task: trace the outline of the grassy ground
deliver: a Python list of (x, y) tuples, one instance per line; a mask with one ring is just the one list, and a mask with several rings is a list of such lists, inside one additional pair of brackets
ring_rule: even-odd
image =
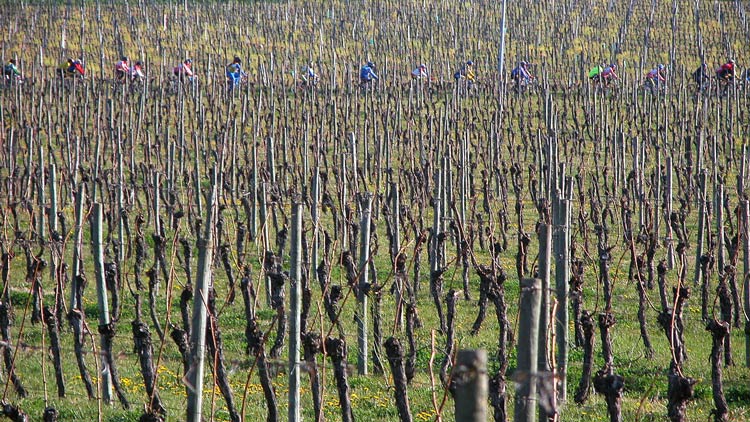
[[(613, 331), (616, 371), (625, 377), (624, 420), (664, 420), (666, 412), (667, 371), (671, 355), (666, 340), (655, 323), (656, 311), (649, 311), (649, 329), (656, 353), (654, 359), (645, 359), (634, 310), (637, 306), (637, 295), (634, 287), (615, 275), (616, 286), (614, 300), (617, 323)], [(56, 397), (50, 356), (40, 347), (49, 339), (42, 339), (41, 327), (30, 325), (24, 307), (28, 297), (19, 284), (12, 297), (16, 307), (14, 335), (24, 326), (17, 353), (18, 373), (31, 394), (29, 399), (18, 400), (10, 388), (5, 397), (30, 412), (38, 413), (44, 405), (55, 406), (61, 413), (61, 420), (89, 420), (99, 413), (97, 401), (87, 401), (72, 353), (71, 335), (63, 334), (64, 364), (68, 393), (65, 399)], [(247, 378), (253, 362), (244, 355), (244, 320), (239, 305), (224, 307), (220, 321), (233, 390), (238, 403), (245, 401), (247, 420), (264, 418), (265, 406), (256, 371)], [(449, 420), (453, 411), (451, 397), (445, 398), (436, 375), (436, 388), (432, 389), (428, 369), (431, 352), (430, 335), (439, 325), (425, 285), (419, 297), (419, 314), (425, 326), (417, 331), (417, 375), (409, 389), (412, 412), (416, 420), (433, 420), (435, 415), (432, 399), (440, 406), (444, 399), (443, 416)], [(692, 298), (685, 313), (687, 346), (689, 357), (683, 372), (697, 379), (696, 399), (689, 407), (689, 415), (696, 420), (706, 419), (713, 408), (708, 357), (711, 346), (710, 336), (704, 331), (697, 299)], [(116, 404), (102, 407), (103, 419), (115, 421), (137, 420), (145, 393), (129, 333), (133, 313), (132, 300), (127, 298), (115, 343), (118, 368), (133, 409), (125, 412)], [(356, 344), (350, 344), (348, 358), (353, 372), (350, 377), (351, 395), (355, 418), (359, 420), (397, 420), (390, 375), (355, 376)], [(186, 403), (179, 355), (170, 340), (162, 346), (152, 330), (159, 377), (158, 382), (160, 394), (168, 409), (171, 421), (181, 419)], [(744, 366), (744, 336), (740, 330), (733, 330), (732, 339), (737, 365), (725, 369), (725, 390), (734, 420), (744, 420), (750, 412), (750, 373)], [(494, 354), (498, 332), (493, 313), (489, 312), (483, 328), (477, 336), (468, 335), (477, 310), (475, 301), (461, 301), (457, 310), (456, 337), (459, 348), (483, 348)], [(605, 400), (594, 394), (585, 406), (567, 404), (560, 413), (564, 421), (607, 421)], [(338, 419), (338, 401), (329, 363), (324, 370), (325, 384), (324, 410), (327, 419)], [(216, 420), (230, 420), (218, 391), (211, 391), (209, 381), (204, 396), (207, 415), (212, 414)], [(286, 406), (285, 361), (272, 362), (279, 374), (275, 381), (280, 411), (284, 414)], [(571, 349), (568, 389), (572, 395), (575, 390), (581, 371), (582, 351)], [(511, 279), (506, 288), (510, 305), (509, 316), (513, 325), (517, 327), (518, 282)], [(89, 287), (85, 307), (89, 326), (95, 326), (97, 311), (93, 287)], [(383, 319), (386, 327), (392, 327), (394, 303), (390, 294), (383, 299)], [(341, 317), (351, 338), (355, 331), (350, 296)], [(593, 308), (598, 296), (590, 273), (585, 293), (587, 308)], [(434, 372), (439, 373), (444, 337), (436, 332)], [(302, 391), (304, 415), (308, 420), (313, 418), (310, 393), (307, 387)], [(459, 288), (460, 279), (449, 271), (445, 288)], [(272, 322), (271, 310), (260, 310), (259, 315), (265, 328)], [(226, 287), (223, 272), (216, 270), (216, 284), (221, 292)], [(166, 291), (162, 288), (160, 300), (160, 315), (166, 315), (163, 305)], [(87, 356), (88, 369), (94, 374), (94, 354)], [(320, 314), (313, 317), (315, 331), (320, 329)], [(510, 379), (515, 365), (515, 349), (511, 354)], [(389, 276), (388, 272), (380, 269), (381, 280)], [(474, 293), (478, 287), (476, 277), (472, 276)], [(598, 353), (595, 369), (602, 365)], [(179, 313), (175, 306), (172, 310), (173, 319)], [(380, 262), (378, 268), (386, 268), (386, 263)], [(50, 302), (54, 299), (48, 294), (45, 301)], [(615, 268), (613, 273), (623, 273)]]

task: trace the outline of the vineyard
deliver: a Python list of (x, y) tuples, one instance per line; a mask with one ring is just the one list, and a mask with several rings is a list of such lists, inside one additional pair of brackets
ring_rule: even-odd
[[(232, 2), (76, 0), (3, 2), (0, 59), (14, 59), (23, 78), (5, 79), (0, 91), (0, 388), (0, 417), (15, 421), (132, 421), (369, 420), (750, 421), (750, 84), (739, 77), (750, 64), (750, 4), (740, 1), (566, 1), (472, 2), (424, 1)], [(692, 74), (704, 62), (710, 73), (731, 58), (737, 61), (737, 79), (696, 84)], [(118, 82), (113, 68), (123, 55), (143, 62), (144, 81)], [(588, 81), (589, 68), (616, 62), (619, 78), (607, 88)], [(529, 61), (534, 83), (520, 88), (509, 76), (520, 61)], [(241, 58), (248, 78), (228, 86), (225, 69), (235, 56)], [(660, 63), (666, 67), (666, 81), (659, 91), (646, 87), (644, 76)], [(56, 69), (70, 57), (86, 67), (83, 77), (62, 78)], [(189, 57), (196, 79), (177, 78), (172, 70)], [(360, 67), (373, 61), (379, 79), (361, 85)], [(469, 59), (475, 64), (476, 82), (454, 76)], [(424, 62), (430, 78), (413, 79), (410, 72)], [(300, 74), (315, 68), (318, 83), (300, 83)]]

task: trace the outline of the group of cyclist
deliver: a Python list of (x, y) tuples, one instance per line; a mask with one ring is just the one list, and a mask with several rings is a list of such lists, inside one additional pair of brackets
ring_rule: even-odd
[[(121, 83), (145, 81), (144, 63), (139, 60), (132, 65), (127, 56), (121, 56), (114, 66), (115, 80)], [(616, 63), (596, 65), (588, 73), (588, 77), (593, 84), (606, 88), (619, 79)], [(242, 59), (236, 55), (231, 62), (225, 66), (225, 74), (229, 90), (246, 81), (247, 74), (242, 67)], [(530, 70), (531, 64), (524, 60), (519, 62), (509, 75), (512, 81), (518, 88), (532, 84), (535, 79)], [(62, 78), (82, 77), (86, 74), (83, 60), (69, 58), (56, 69), (57, 75)], [(666, 65), (659, 64), (645, 75), (645, 87), (653, 91), (662, 89), (667, 80)], [(462, 81), (471, 89), (476, 82), (476, 75), (473, 61), (469, 60), (462, 63), (453, 75), (457, 83)], [(172, 69), (174, 76), (182, 82), (194, 82), (198, 77), (192, 67), (192, 60), (188, 57)], [(715, 79), (723, 84), (736, 80), (736, 63), (732, 58), (714, 71)], [(298, 87), (311, 87), (317, 85), (319, 77), (315, 71), (312, 63), (308, 63), (296, 77)], [(379, 79), (375, 64), (369, 60), (359, 71), (360, 86), (366, 87)], [(700, 90), (704, 88), (712, 79), (707, 65), (704, 61), (691, 75)], [(8, 83), (23, 80), (15, 59), (10, 59), (3, 68), (4, 79)], [(420, 64), (411, 71), (410, 77), (414, 81), (430, 81), (431, 75), (426, 64)], [(743, 74), (743, 79), (750, 83), (750, 68)]]
[[(712, 79), (716, 80), (719, 85), (727, 85), (737, 81), (736, 66), (734, 59), (731, 59), (713, 71), (714, 78), (713, 79), (707, 65), (704, 61), (692, 74), (692, 78), (699, 90), (704, 90), (710, 83)], [(609, 87), (611, 83), (619, 78), (616, 72), (617, 66), (613, 64), (596, 66), (589, 71), (588, 76), (593, 83), (599, 84), (604, 87)], [(654, 92), (661, 90), (664, 86), (667, 80), (667, 70), (665, 64), (658, 64), (655, 68), (651, 69), (645, 76), (645, 88)], [(745, 83), (750, 83), (750, 69), (747, 69), (739, 80)]]
[[(718, 82), (717, 86), (727, 86), (737, 81), (737, 69), (735, 59), (731, 59), (722, 65), (714, 71), (715, 80)], [(702, 91), (709, 87), (712, 79), (709, 73), (707, 64), (704, 62), (693, 72), (692, 76), (693, 80), (700, 91)], [(745, 84), (750, 83), (750, 69), (746, 69), (743, 74), (739, 79)]]
[(127, 56), (122, 56), (120, 61), (115, 64), (115, 79), (119, 82), (125, 83), (129, 80), (134, 82), (137, 81), (141, 81), (145, 80), (145, 76), (143, 68), (143, 63), (140, 61), (136, 61), (131, 68)]
[[(454, 78), (458, 81), (465, 80), (468, 86), (470, 87), (476, 82), (476, 78), (474, 70), (474, 62), (469, 60), (461, 64), (463, 65), (454, 73)], [(375, 71), (376, 71), (375, 64), (371, 61), (369, 61), (361, 67), (359, 73), (360, 85), (366, 86), (379, 79)], [(431, 81), (432, 79), (430, 73), (426, 64), (420, 64), (412, 70), (410, 76), (413, 81)]]

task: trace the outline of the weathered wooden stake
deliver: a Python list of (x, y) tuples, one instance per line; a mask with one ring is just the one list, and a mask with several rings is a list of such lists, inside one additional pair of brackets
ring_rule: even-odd
[(673, 269), (675, 265), (674, 243), (673, 238), (674, 234), (670, 223), (673, 206), (673, 161), (671, 156), (666, 156), (666, 184), (665, 188), (667, 196), (666, 203), (665, 222), (666, 220), (667, 228), (666, 232), (667, 234), (666, 242), (667, 252), (667, 269)]
[[(706, 210), (706, 170), (701, 168), (699, 176), (698, 208), (698, 229), (696, 251), (696, 263), (700, 262), (703, 252), (705, 234)], [(694, 285), (698, 286), (702, 284), (702, 273), (700, 265), (695, 265)]]
[(77, 280), (81, 273), (81, 258), (80, 258), (82, 251), (82, 229), (84, 208), (85, 188), (86, 185), (82, 182), (78, 182), (78, 191), (76, 197), (76, 216), (75, 237), (75, 241), (73, 253), (72, 277), (70, 303), (70, 309), (72, 310), (81, 309), (81, 305), (78, 301), (77, 295), (78, 291), (78, 282)]
[(46, 241), (46, 225), (45, 212), (46, 204), (45, 181), (44, 150), (44, 146), (40, 139), (39, 143), (37, 170), (37, 190), (38, 198), (37, 196), (38, 204), (38, 220), (37, 233), (39, 242), (42, 244)]
[(58, 220), (57, 216), (58, 208), (58, 200), (57, 179), (56, 164), (49, 164), (50, 182), (50, 204), (49, 221), (50, 231), (55, 234), (58, 230)]
[(301, 316), (302, 257), (302, 205), (295, 202), (292, 206), (291, 237), (291, 249), (290, 276), (291, 280), (290, 297), (290, 332), (288, 361), (289, 367), (288, 420), (292, 422), (301, 421), (300, 392), (300, 348), (301, 336), (300, 332)]
[(549, 223), (545, 222), (540, 225), (538, 277), (541, 281), (541, 308), (540, 312), (538, 334), (539, 338), (538, 347), (539, 351), (538, 356), (538, 371), (548, 371), (551, 369), (549, 359), (548, 341), (550, 317), (550, 277), (551, 257), (552, 231)]
[[(91, 224), (97, 296), (99, 315), (99, 326), (108, 326), (110, 322), (109, 310), (107, 298), (106, 286), (104, 268), (102, 217), (103, 212), (101, 203), (95, 203), (93, 207), (93, 214)], [(111, 374), (107, 359), (101, 359), (100, 375), (102, 400), (107, 404), (112, 404), (112, 381)], [(104, 335), (101, 338), (101, 347), (104, 351), (106, 341)]]
[(553, 209), (554, 243), (556, 290), (557, 302), (555, 332), (557, 352), (557, 363), (558, 397), (560, 401), (565, 401), (567, 397), (567, 371), (569, 332), (568, 309), (568, 282), (570, 278), (569, 247), (570, 243), (570, 229), (569, 231), (571, 202), (565, 191), (557, 192), (556, 205)]
[[(393, 244), (391, 253), (394, 269), (396, 268), (396, 264), (399, 257), (401, 247), (400, 238), (400, 200), (398, 183), (394, 182), (390, 185), (392, 204), (391, 203), (392, 221), (392, 228)], [(404, 313), (405, 301), (404, 303), (406, 285), (405, 284), (405, 278), (397, 276), (396, 281), (395, 297), (396, 303), (396, 317), (395, 319), (398, 330), (403, 330), (405, 324)]]
[(453, 369), (452, 378), (456, 384), (455, 403), (455, 421), (485, 422), (487, 418), (488, 391), (487, 358), (486, 350), (458, 350), (455, 365)]
[(746, 367), (750, 367), (750, 272), (750, 199), (742, 199), (742, 217), (743, 223), (742, 227), (744, 240), (743, 245), (744, 288), (743, 291), (743, 301), (745, 324), (745, 339), (746, 351), (745, 355)]
[[(270, 242), (270, 238), (269, 222), (266, 203), (267, 199), (266, 184), (263, 182), (260, 194), (260, 217), (261, 223), (263, 248), (264, 254), (271, 250)], [(270, 278), (266, 276), (265, 279), (266, 303), (270, 308), (271, 300), (271, 282)]]
[(206, 331), (208, 294), (211, 281), (214, 244), (214, 219), (216, 211), (216, 185), (214, 184), (211, 191), (203, 235), (199, 237), (198, 242), (199, 253), (198, 264), (199, 275), (196, 280), (194, 291), (191, 342), (191, 369), (186, 376), (189, 381), (187, 411), (187, 422), (201, 422), (205, 344), (205, 335)]
[(368, 363), (369, 359), (368, 346), (368, 304), (369, 276), (368, 267), (370, 247), (370, 219), (373, 194), (368, 192), (358, 195), (359, 199), (361, 216), (360, 221), (360, 251), (358, 273), (358, 296), (359, 308), (356, 317), (358, 333), (358, 375), (368, 375)]
[(536, 384), (540, 323), (541, 293), (542, 281), (538, 279), (523, 279), (520, 286), (521, 290), (519, 328), (519, 332), (526, 334), (520, 337), (517, 346), (517, 370), (522, 381), (520, 387), (516, 390), (514, 416), (515, 422), (536, 422)]
[(720, 275), (724, 273), (726, 262), (725, 247), (724, 214), (724, 184), (718, 184), (715, 194), (715, 199), (714, 210), (716, 217), (717, 255), (717, 261)]

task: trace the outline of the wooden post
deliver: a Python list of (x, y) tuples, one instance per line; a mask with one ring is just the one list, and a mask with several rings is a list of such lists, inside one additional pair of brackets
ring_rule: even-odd
[(124, 210), (125, 206), (124, 189), (125, 180), (124, 175), (124, 168), (122, 146), (121, 138), (117, 137), (118, 179), (118, 208), (117, 212), (118, 226), (118, 232), (119, 254), (118, 258), (121, 263), (125, 261), (126, 256), (125, 237), (125, 225), (123, 216), (125, 212)]
[(274, 141), (273, 137), (268, 136), (266, 144), (267, 162), (267, 169), (270, 179), (270, 183), (275, 184), (276, 182), (275, 159), (274, 152)]
[(352, 131), (349, 138), (351, 154), (352, 164), (352, 170), (353, 186), (358, 190), (358, 177), (357, 179), (358, 166), (356, 138), (355, 134)]
[(500, 41), (499, 53), (498, 62), (498, 79), (502, 82), (504, 79), (503, 75), (504, 73), (504, 62), (505, 50), (506, 18), (506, 0), (502, 0), (502, 12), (501, 25), (500, 32), (501, 30)]
[(45, 210), (46, 206), (44, 162), (44, 146), (40, 139), (38, 151), (37, 176), (38, 210), (38, 222), (37, 231), (38, 239), (41, 244), (44, 244), (46, 237), (46, 231)]
[(197, 212), (200, 216), (203, 212), (202, 201), (202, 189), (200, 185), (200, 179), (201, 181), (200, 172), (200, 145), (198, 137), (196, 135), (195, 140), (194, 162), (195, 184), (194, 188), (195, 190), (195, 197)]
[[(102, 203), (95, 203), (93, 207), (93, 214), (91, 222), (91, 234), (93, 246), (94, 264), (96, 283), (97, 298), (99, 314), (99, 326), (109, 326), (110, 320), (105, 280), (104, 265), (102, 215)], [(111, 372), (106, 359), (100, 359), (101, 367), (100, 365), (101, 388), (102, 400), (107, 404), (112, 404), (112, 383)], [(101, 349), (104, 350), (106, 342), (105, 338), (102, 334), (101, 339)]]
[(514, 422), (536, 422), (536, 383), (538, 356), (539, 324), (540, 317), (542, 280), (538, 279), (522, 279), (520, 286), (521, 290), (520, 305), (519, 332), (525, 335), (520, 336), (517, 346), (517, 367), (522, 380), (520, 387), (516, 389), (514, 416)]
[[(551, 268), (552, 242), (552, 226), (547, 222), (540, 224), (539, 247), (539, 257), (538, 276), (541, 280), (541, 303), (539, 320), (538, 361), (537, 369), (541, 372), (547, 372), (551, 370), (549, 343), (550, 310)], [(540, 406), (540, 418), (544, 419), (545, 413), (544, 409)]]
[[(342, 216), (340, 230), (335, 231), (337, 240), (339, 232), (341, 235), (341, 241), (342, 249), (346, 249), (349, 244), (349, 231), (347, 226), (348, 224), (346, 216), (346, 208), (348, 201), (347, 176), (347, 164), (346, 155), (342, 153), (341, 155), (340, 180), (340, 191), (339, 210)], [(356, 170), (354, 174), (356, 175)]]
[(373, 194), (369, 193), (358, 194), (361, 212), (360, 225), (360, 245), (358, 281), (358, 294), (359, 308), (356, 316), (358, 335), (358, 375), (368, 375), (368, 363), (369, 359), (368, 346), (368, 304), (369, 274), (368, 269), (370, 242), (370, 219)]
[(252, 146), (252, 158), (253, 162), (252, 177), (252, 227), (252, 238), (255, 242), (258, 236), (258, 193), (259, 195), (258, 187), (258, 177), (257, 154), (257, 143), (253, 139)]
[[(266, 184), (263, 182), (260, 194), (260, 215), (264, 256), (266, 252), (271, 250), (270, 241), (270, 231), (268, 226), (269, 222), (266, 203), (267, 197)], [(271, 279), (267, 276), (265, 278), (266, 303), (270, 308), (271, 300)]]
[(539, 322), (539, 344), (538, 367), (540, 371), (546, 371), (550, 369), (548, 359), (548, 353), (547, 346), (549, 319), (550, 301), (549, 293), (550, 289), (551, 265), (551, 259), (552, 231), (549, 223), (542, 223), (540, 226), (539, 243), (538, 277), (541, 281), (541, 308)]
[(554, 233), (554, 245), (556, 288), (557, 303), (556, 314), (555, 334), (557, 351), (557, 363), (558, 397), (560, 401), (565, 401), (567, 394), (566, 380), (567, 376), (568, 346), (569, 337), (568, 304), (568, 281), (570, 277), (569, 252), (569, 244), (570, 238), (569, 221), (571, 202), (564, 189), (562, 192), (557, 191), (553, 217)]
[(400, 249), (400, 201), (398, 187), (398, 183), (392, 182), (390, 185), (392, 205), (391, 203), (392, 213), (392, 221), (394, 242), (393, 243), (393, 250), (391, 251), (391, 255), (395, 263), (395, 261)]
[(487, 410), (489, 382), (487, 372), (487, 355), (485, 350), (458, 350), (452, 377), (456, 384), (455, 402), (455, 421), (485, 422), (487, 418)]
[(666, 193), (667, 193), (665, 218), (667, 226), (666, 230), (667, 236), (666, 240), (667, 254), (667, 269), (673, 269), (675, 265), (675, 255), (673, 238), (674, 234), (670, 223), (673, 206), (673, 160), (671, 156), (666, 156)]
[(154, 226), (155, 234), (161, 236), (161, 229), (159, 216), (160, 200), (160, 186), (159, 188), (160, 180), (160, 176), (158, 172), (154, 171), (152, 176), (153, 178), (153, 192), (154, 222)]
[(57, 175), (56, 171), (56, 167), (54, 163), (49, 165), (50, 181), (50, 208), (49, 219), (50, 231), (53, 233), (57, 232), (58, 228), (58, 221), (57, 217), (58, 207)]
[[(400, 241), (400, 201), (398, 183), (394, 182), (390, 184), (392, 205), (393, 249), (391, 252), (394, 271), (395, 273), (397, 259), (400, 253), (401, 246)], [(395, 292), (396, 306), (396, 316), (395, 321), (399, 330), (403, 330), (405, 324), (403, 311), (405, 306), (404, 295), (406, 286), (404, 285), (405, 279), (402, 277), (396, 277), (396, 288)]]
[(320, 166), (316, 166), (312, 182), (311, 197), (311, 217), (313, 226), (312, 245), (312, 257), (309, 262), (310, 268), (309, 267), (310, 274), (315, 274), (315, 269), (317, 268), (319, 257), (319, 246), (320, 242), (319, 240), (321, 231), (319, 226), (320, 222), (319, 212), (320, 190)]
[(724, 233), (724, 209), (723, 205), (724, 201), (724, 184), (719, 184), (716, 189), (715, 206), (716, 224), (717, 246), (717, 260), (719, 273), (723, 275), (726, 261)]
[[(706, 211), (706, 178), (707, 178), (705, 169), (701, 169), (699, 175), (698, 209), (698, 228), (696, 250), (696, 263), (699, 263), (703, 252), (705, 233), (705, 225), (706, 219), (705, 215)], [(702, 281), (702, 274), (700, 265), (695, 265), (694, 285), (697, 286), (701, 285)]]
[(440, 259), (438, 233), (439, 235), (441, 224), (440, 225), (441, 207), (442, 185), (442, 179), (440, 171), (436, 170), (434, 175), (435, 191), (435, 195), (433, 199), (433, 222), (432, 245), (431, 249), (432, 253), (431, 258), (431, 267), (430, 265), (431, 272), (437, 271), (440, 267)]
[(201, 422), (205, 345), (205, 336), (207, 320), (207, 313), (208, 293), (211, 282), (212, 267), (214, 246), (214, 231), (216, 207), (216, 185), (214, 184), (211, 191), (203, 235), (198, 238), (199, 255), (198, 260), (198, 268), (199, 274), (194, 288), (193, 301), (192, 329), (190, 342), (191, 346), (191, 368), (186, 376), (189, 381), (187, 411), (187, 422)]
[(746, 366), (750, 368), (750, 199), (742, 199), (742, 227), (744, 239), (743, 246), (743, 260), (744, 278), (743, 301), (745, 322)]
[(78, 191), (76, 197), (76, 216), (75, 237), (75, 241), (73, 253), (72, 278), (71, 286), (70, 307), (71, 310), (81, 310), (81, 305), (78, 301), (77, 295), (78, 287), (78, 278), (81, 273), (82, 234), (82, 230), (84, 207), (85, 189), (86, 185), (82, 182), (77, 183)]
[(291, 280), (290, 293), (290, 315), (289, 368), (288, 421), (293, 422), (301, 421), (300, 404), (300, 350), (301, 302), (302, 246), (301, 242), (302, 234), (302, 205), (296, 202), (292, 204), (291, 250), (290, 275)]
[(661, 150), (657, 150), (657, 160), (655, 172), (655, 177), (656, 181), (655, 185), (654, 198), (653, 216), (654, 222), (653, 226), (654, 234), (657, 240), (659, 239), (660, 227), (661, 218), (660, 205), (662, 198), (661, 191), (662, 191), (661, 154)]

